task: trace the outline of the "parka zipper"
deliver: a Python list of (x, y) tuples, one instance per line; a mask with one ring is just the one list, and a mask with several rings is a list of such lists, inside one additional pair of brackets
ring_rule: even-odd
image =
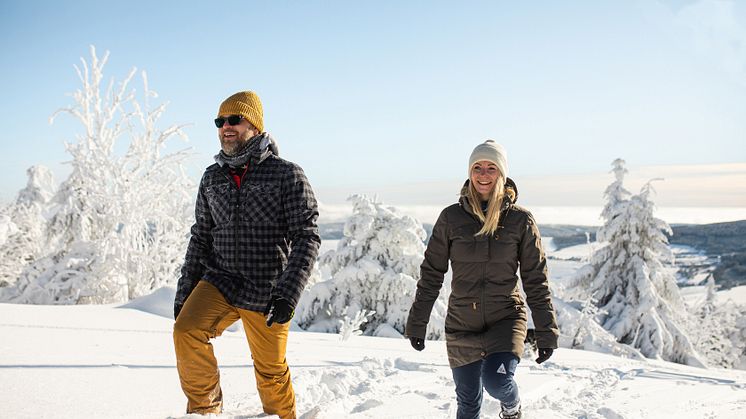
[(246, 164), (247, 164), (241, 177), (240, 186), (237, 185), (237, 193), (235, 207), (235, 231), (234, 235), (235, 239), (235, 256), (234, 254), (235, 265), (238, 270), (239, 264), (239, 232), (240, 228), (239, 215), (241, 195), (241, 188), (249, 181), (251, 173), (254, 169), (256, 165), (255, 163), (255, 159), (252, 155)]
[(241, 193), (240, 190), (240, 186), (236, 185), (236, 194), (234, 210), (234, 265), (239, 272), (239, 232), (240, 224), (239, 219), (240, 197)]
[[(481, 312), (483, 328), (486, 327), (486, 316), (484, 307), (485, 303), (485, 298), (486, 288), (485, 284), (487, 280), (487, 263), (488, 265), (491, 246), (490, 241), (491, 237), (487, 237), (487, 242), (488, 250), (487, 261), (483, 265), (483, 272), (481, 282), (481, 294), (480, 296)], [(512, 202), (509, 201), (507, 205), (505, 205), (501, 212), (505, 212), (499, 218), (497, 229), (505, 228), (502, 224), (504, 222), (504, 218), (508, 215)], [(462, 209), (467, 212), (478, 225), (482, 223), (472, 211), (467, 210), (463, 204), (461, 204)], [(486, 356), (487, 347), (486, 347), (484, 335), (481, 336), (482, 342), (482, 357)], [(472, 307), (476, 312), (477, 308), (477, 302), (472, 302)], [(496, 230), (494, 237), (495, 241), (499, 239), (499, 235)]]
[[(235, 195), (233, 207), (234, 225), (234, 267), (238, 272), (239, 268), (239, 232), (240, 224), (239, 220), (240, 214), (239, 215), (240, 203), (240, 186), (236, 184), (236, 183), (229, 174), (223, 171), (223, 175), (229, 182), (229, 184), (233, 186), (234, 193)], [(248, 175), (248, 169), (243, 175), (240, 183), (243, 184), (244, 182), (243, 176)]]
[[(487, 262), (483, 266), (483, 274), (481, 284), (481, 292), (480, 301), (482, 305), (482, 317), (483, 323), (486, 327), (486, 316), (484, 310), (484, 306), (486, 298), (485, 296), (486, 292), (486, 283), (488, 279), (487, 276)], [(489, 239), (488, 241), (488, 253), (489, 251)]]
[[(484, 286), (486, 275), (486, 268), (487, 264), (486, 261), (483, 265), (483, 270), (482, 275), (480, 279), (481, 285), (480, 300), (479, 302), (475, 301), (472, 302), (472, 307), (474, 311), (480, 310), (478, 311), (481, 316), (482, 324), (481, 331), (484, 332), (486, 327), (486, 321), (484, 305), (484, 300), (485, 286)], [(487, 354), (487, 348), (485, 338), (485, 333), (479, 333), (480, 345), (481, 349), (480, 354), (483, 359)], [(478, 305), (480, 306), (478, 310)]]

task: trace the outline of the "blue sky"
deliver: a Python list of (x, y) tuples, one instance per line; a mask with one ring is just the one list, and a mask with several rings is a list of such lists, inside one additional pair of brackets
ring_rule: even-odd
[[(48, 118), (56, 109), (73, 104), (69, 94), (80, 87), (73, 66), (89, 56), (89, 45), (111, 53), (104, 75), (121, 80), (132, 67), (147, 71), (150, 85), (169, 105), (162, 124), (192, 123), (186, 130), (195, 154), (189, 171), (197, 178), (219, 147), (212, 119), (221, 100), (238, 90), (257, 90), (265, 105), (265, 128), (279, 140), (282, 156), (301, 164), (323, 199), (358, 190), (386, 191), (393, 186), (440, 182), (455, 185), (464, 179), (469, 151), (485, 138), (494, 138), (507, 148), (512, 176), (518, 179), (545, 179), (549, 188), (554, 177), (606, 174), (614, 157), (623, 157), (631, 167), (713, 165), (746, 162), (746, 4), (727, 1), (533, 2), (343, 1), (227, 1), (216, 3), (187, 1), (71, 2), (0, 1), (0, 145), (1, 201), (8, 201), (25, 183), (25, 169), (36, 163), (51, 167), (59, 181), (67, 174), (63, 141), (72, 141), (81, 127), (64, 115), (49, 126)], [(735, 185), (726, 193), (740, 193), (744, 187)]]

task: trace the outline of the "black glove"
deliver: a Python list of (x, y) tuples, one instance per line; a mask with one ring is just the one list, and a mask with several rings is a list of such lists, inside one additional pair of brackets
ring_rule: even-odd
[(181, 303), (174, 303), (174, 320), (176, 320), (183, 306), (183, 304)]
[(551, 348), (539, 348), (538, 352), (539, 356), (536, 360), (537, 364), (540, 364), (547, 360), (551, 357), (553, 353), (553, 349)]
[(415, 337), (409, 337), (411, 345), (414, 349), (418, 351), (422, 351), (425, 347), (424, 339)]
[(266, 323), (269, 328), (274, 323), (284, 324), (291, 320), (294, 314), (294, 307), (288, 301), (283, 298), (275, 296), (272, 296), (263, 313), (267, 318)]

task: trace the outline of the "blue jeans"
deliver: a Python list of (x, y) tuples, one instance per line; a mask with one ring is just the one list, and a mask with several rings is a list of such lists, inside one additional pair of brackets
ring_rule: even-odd
[(482, 360), (452, 369), (456, 390), (458, 408), (457, 419), (478, 419), (480, 412), (483, 394), (483, 388), (493, 397), (500, 401), (504, 409), (512, 409), (520, 403), (517, 385), (513, 378), (520, 359), (510, 352), (492, 353)]

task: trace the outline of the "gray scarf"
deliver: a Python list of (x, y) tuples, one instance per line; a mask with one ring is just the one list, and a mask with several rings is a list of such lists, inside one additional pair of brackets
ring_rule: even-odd
[(258, 158), (258, 162), (263, 161), (270, 153), (279, 156), (279, 152), (278, 147), (274, 139), (266, 132), (265, 132), (251, 138), (247, 143), (244, 148), (238, 151), (235, 155), (229, 156), (222, 149), (218, 154), (214, 156), (215, 161), (222, 167), (226, 165), (233, 167), (245, 167), (252, 157)]

